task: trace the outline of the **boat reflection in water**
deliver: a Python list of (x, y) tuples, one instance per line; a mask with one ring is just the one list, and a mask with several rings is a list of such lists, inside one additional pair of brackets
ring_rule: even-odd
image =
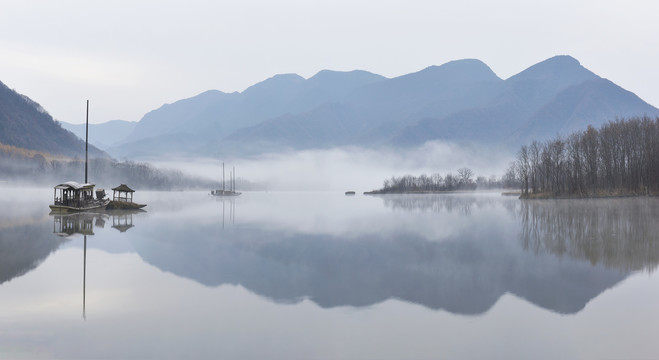
[(236, 203), (236, 197), (228, 197), (218, 196), (213, 198), (214, 200), (222, 203), (222, 229), (224, 229), (226, 225), (235, 225)]
[(61, 237), (67, 237), (77, 235), (94, 235), (94, 228), (104, 228), (107, 221), (112, 223), (112, 227), (123, 233), (135, 226), (133, 223), (133, 215), (146, 212), (141, 209), (134, 209), (132, 210), (110, 210), (94, 213), (86, 212), (80, 213), (64, 214), (50, 213), (53, 218), (53, 233)]
[(112, 220), (112, 227), (123, 233), (134, 226), (133, 224), (132, 215), (139, 212), (145, 212), (137, 208), (136, 210), (120, 210), (91, 213), (87, 212), (67, 214), (56, 214), (50, 213), (53, 218), (53, 233), (60, 237), (68, 238), (82, 235), (84, 239), (83, 250), (83, 318), (86, 319), (86, 266), (87, 236), (91, 236), (95, 235), (94, 228), (104, 228), (107, 220)]
[(93, 229), (94, 225), (103, 228), (106, 220), (100, 214), (90, 213), (74, 213), (76, 214), (62, 215), (54, 215), (53, 226), (53, 232), (60, 237), (70, 237), (83, 234), (84, 238), (83, 263), (83, 297), (82, 301), (83, 309), (83, 318), (86, 319), (86, 261), (87, 239), (88, 235), (94, 235)]
[(105, 212), (112, 218), (112, 227), (118, 230), (123, 233), (134, 227), (133, 220), (133, 214), (144, 213), (145, 211), (141, 209), (133, 209), (131, 210), (109, 210)]
[(72, 214), (63, 214), (65, 215), (50, 214), (54, 217), (53, 224), (53, 233), (61, 237), (68, 237), (76, 235), (94, 235), (93, 230), (94, 226), (103, 228), (105, 224), (105, 219), (101, 214), (93, 213), (76, 213)]

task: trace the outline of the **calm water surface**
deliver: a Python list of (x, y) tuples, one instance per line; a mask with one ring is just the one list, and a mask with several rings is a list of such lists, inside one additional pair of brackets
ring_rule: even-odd
[(66, 216), (48, 215), (52, 189), (4, 188), (0, 204), (0, 358), (109, 358), (342, 359), (550, 359), (658, 358), (659, 354), (659, 278), (655, 272), (659, 259), (659, 199), (633, 199), (525, 202), (493, 193), (409, 196), (345, 196), (339, 193), (245, 193), (239, 198), (222, 200), (200, 192), (137, 192), (136, 201), (149, 203), (145, 212)]

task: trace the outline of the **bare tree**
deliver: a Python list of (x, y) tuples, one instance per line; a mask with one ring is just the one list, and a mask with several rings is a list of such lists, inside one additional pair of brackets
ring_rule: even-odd
[(466, 167), (461, 168), (456, 171), (458, 172), (459, 184), (466, 187), (466, 186), (470, 186), (472, 183), (472, 177), (474, 173), (471, 169)]
[(591, 126), (582, 132), (576, 132), (565, 138), (558, 136), (554, 139), (541, 144), (534, 142), (529, 146), (523, 145), (518, 153), (515, 168), (524, 195), (529, 194), (529, 181), (531, 193), (549, 193), (554, 195), (569, 194), (585, 195), (619, 193), (646, 194), (659, 192), (659, 118), (652, 119), (644, 117), (610, 121), (598, 130)]

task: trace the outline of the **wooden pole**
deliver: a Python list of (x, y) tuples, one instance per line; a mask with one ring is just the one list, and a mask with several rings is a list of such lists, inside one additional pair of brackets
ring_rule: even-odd
[(86, 130), (85, 159), (85, 184), (88, 183), (88, 132), (88, 122), (89, 104), (89, 100), (87, 100), (86, 113)]

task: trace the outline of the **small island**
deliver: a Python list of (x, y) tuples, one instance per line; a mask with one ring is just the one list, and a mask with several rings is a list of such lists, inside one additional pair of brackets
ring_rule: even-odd
[(383, 188), (376, 190), (364, 192), (365, 195), (391, 194), (421, 194), (444, 193), (493, 189), (511, 189), (519, 187), (514, 173), (508, 173), (500, 178), (494, 175), (489, 178), (481, 176), (475, 177), (474, 171), (467, 167), (463, 167), (457, 170), (457, 175), (449, 173), (444, 176), (438, 173), (430, 175), (423, 174), (419, 176), (407, 175), (398, 177), (394, 176), (384, 181)]

